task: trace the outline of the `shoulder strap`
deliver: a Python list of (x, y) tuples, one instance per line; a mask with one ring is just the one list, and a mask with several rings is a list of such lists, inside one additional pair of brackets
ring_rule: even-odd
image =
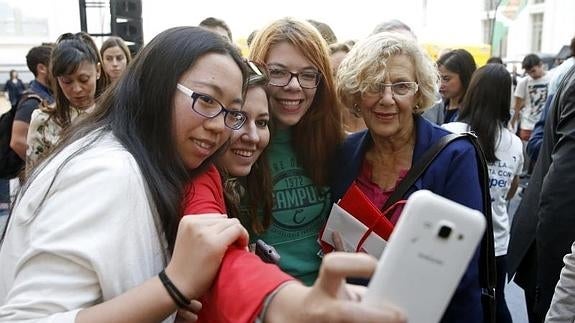
[[(480, 268), (479, 272), (480, 278), (480, 285), (482, 288), (482, 300), (484, 308), (484, 316), (489, 316), (484, 318), (484, 322), (495, 322), (495, 313), (494, 309), (495, 297), (496, 277), (497, 273), (494, 247), (493, 224), (491, 204), (491, 199), (489, 187), (489, 177), (488, 168), (484, 152), (476, 136), (472, 133), (465, 133), (466, 136), (475, 147), (477, 163), (479, 171), (479, 178), (481, 186), (483, 199), (483, 212), (485, 216), (486, 224), (486, 229), (481, 242), (480, 258), (479, 260)], [(490, 306), (484, 302), (491, 303), (492, 307), (490, 311), (485, 311), (485, 308)]]
[(424, 153), (420, 159), (410, 170), (406, 176), (401, 182), (385, 204), (382, 209), (385, 210), (403, 197), (415, 182), (423, 173), (440, 152), (451, 142), (460, 138), (468, 138), (475, 148), (479, 179), (482, 192), (482, 199), (483, 211), (486, 221), (486, 229), (481, 242), (479, 266), (480, 285), (482, 289), (482, 299), (484, 310), (484, 322), (495, 322), (494, 311), (496, 276), (496, 262), (494, 248), (493, 225), (488, 170), (487, 164), (484, 152), (475, 134), (468, 132), (459, 134), (450, 134), (443, 137), (433, 146)]
[(414, 166), (410, 169), (404, 178), (399, 184), (381, 209), (386, 210), (402, 198), (421, 176), (436, 157), (449, 143), (458, 138), (466, 136), (465, 134), (448, 134), (440, 139), (439, 141), (426, 151), (424, 153)]

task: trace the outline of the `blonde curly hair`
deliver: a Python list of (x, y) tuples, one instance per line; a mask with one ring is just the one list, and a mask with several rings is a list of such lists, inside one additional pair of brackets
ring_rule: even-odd
[(384, 83), (387, 59), (392, 56), (405, 55), (410, 59), (414, 66), (416, 80), (418, 88), (415, 113), (421, 113), (435, 103), (439, 77), (436, 65), (427, 55), (421, 47), (412, 39), (400, 33), (382, 32), (373, 35), (357, 43), (342, 61), (337, 73), (337, 93), (342, 103), (349, 107), (353, 107), (361, 98), (361, 94), (368, 90), (373, 84)]

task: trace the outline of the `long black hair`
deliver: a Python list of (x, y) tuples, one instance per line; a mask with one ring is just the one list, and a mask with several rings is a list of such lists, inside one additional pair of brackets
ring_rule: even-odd
[(500, 64), (487, 64), (476, 71), (471, 79), (468, 90), (462, 102), (462, 106), (460, 110), (459, 120), (463, 121), (470, 125), (471, 130), (475, 132), (484, 151), (488, 162), (492, 163), (496, 161), (495, 151), (500, 135), (502, 129), (506, 126), (510, 119), (511, 80), (511, 76), (504, 66)]
[[(70, 159), (84, 151), (98, 139), (108, 132), (112, 132), (126, 149), (131, 153), (138, 164), (151, 199), (150, 204), (159, 218), (161, 229), (168, 243), (169, 252), (173, 250), (178, 224), (183, 212), (183, 200), (186, 184), (203, 171), (211, 164), (216, 154), (206, 160), (196, 169), (188, 169), (177, 152), (173, 138), (172, 120), (173, 116), (173, 105), (177, 82), (185, 72), (191, 68), (199, 58), (206, 54), (213, 53), (228, 55), (235, 61), (242, 72), (244, 83), (247, 78), (247, 71), (240, 55), (236, 49), (220, 36), (198, 27), (177, 27), (166, 30), (155, 37), (135, 58), (115, 86), (109, 87), (98, 102), (95, 111), (65, 133), (60, 144), (56, 147), (52, 156), (56, 155), (67, 145), (91, 133), (95, 133), (94, 139), (70, 156), (58, 169), (56, 176)], [(25, 190), (46, 162), (33, 172), (24, 189)], [(225, 149), (225, 144), (220, 150)]]

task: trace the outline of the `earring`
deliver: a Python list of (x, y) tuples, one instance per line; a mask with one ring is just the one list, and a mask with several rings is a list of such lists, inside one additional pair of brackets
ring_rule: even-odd
[(352, 114), (356, 117), (359, 118), (361, 117), (361, 111), (360, 107), (356, 104), (354, 104), (351, 110)]

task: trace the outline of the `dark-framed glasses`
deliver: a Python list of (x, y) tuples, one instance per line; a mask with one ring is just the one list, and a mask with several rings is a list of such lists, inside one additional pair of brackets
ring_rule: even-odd
[(285, 69), (277, 67), (268, 67), (269, 85), (281, 87), (288, 85), (291, 81), (294, 76), (297, 79), (301, 88), (308, 89), (312, 89), (317, 87), (321, 79), (321, 73), (314, 71), (304, 71), (296, 73), (291, 72)]
[(410, 95), (414, 95), (418, 90), (418, 84), (415, 82), (397, 82), (395, 83), (387, 84), (383, 83), (379, 83), (369, 87), (368, 88), (365, 94), (373, 96), (374, 95), (380, 95), (384, 92), (387, 87), (390, 87), (394, 98), (399, 98), (404, 97)]
[(234, 130), (238, 130), (243, 126), (247, 119), (247, 117), (245, 113), (241, 111), (228, 109), (223, 106), (224, 105), (211, 96), (203, 93), (196, 92), (178, 83), (177, 85), (177, 89), (192, 99), (192, 109), (201, 116), (208, 118), (215, 118), (223, 112), (224, 114), (224, 125)]

